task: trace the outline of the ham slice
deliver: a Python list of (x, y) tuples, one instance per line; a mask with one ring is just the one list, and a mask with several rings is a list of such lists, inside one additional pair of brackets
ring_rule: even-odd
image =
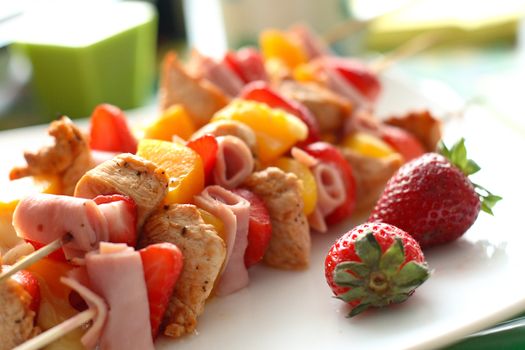
[(223, 271), (219, 283), (216, 288), (217, 295), (222, 296), (230, 294), (247, 286), (249, 282), (248, 272), (244, 262), (244, 254), (248, 244), (249, 210), (250, 205), (248, 201), (237, 195), (219, 186), (209, 186), (194, 198), (196, 204), (200, 207), (218, 217), (224, 224), (226, 231), (226, 238), (227, 252)]
[(109, 235), (106, 219), (93, 200), (73, 197), (44, 194), (36, 194), (27, 197), (20, 201), (13, 214), (13, 225), (17, 233), (21, 238), (47, 244), (68, 234), (73, 237), (72, 241), (64, 246), (64, 252), (68, 258), (76, 257), (97, 248), (99, 241), (108, 241)]
[(240, 139), (234, 136), (222, 136), (216, 138), (218, 143), (217, 161), (213, 173), (214, 183), (228, 189), (232, 189), (237, 187), (253, 172), (254, 166), (254, 161), (250, 150), (246, 144)]
[(109, 307), (108, 316), (100, 340), (99, 346), (101, 350), (110, 349), (145, 350), (154, 349), (153, 341), (149, 324), (149, 308), (146, 285), (144, 277), (142, 261), (139, 253), (124, 244), (116, 244), (101, 242), (99, 251), (90, 252), (86, 256), (86, 266), (88, 275), (94, 291), (104, 298)]
[(338, 207), (344, 203), (346, 199), (346, 191), (344, 183), (340, 173), (335, 167), (334, 165), (320, 162), (316, 166), (312, 168), (313, 174), (316, 181), (318, 198), (315, 211), (311, 221), (312, 224), (314, 224), (314, 228), (320, 232), (326, 232), (327, 227), (325, 223), (320, 221), (333, 212)]
[(205, 79), (221, 89), (225, 94), (231, 97), (237, 96), (244, 84), (240, 78), (223, 62), (217, 62), (212, 59), (201, 54), (194, 50), (192, 54), (190, 65), (190, 69), (194, 76)]
[(72, 278), (61, 277), (61, 282), (75, 291), (82, 297), (87, 304), (89, 308), (95, 310), (95, 316), (90, 327), (86, 333), (82, 336), (81, 341), (84, 346), (88, 349), (93, 349), (96, 347), (102, 331), (108, 314), (107, 307), (103, 299), (78, 281)]

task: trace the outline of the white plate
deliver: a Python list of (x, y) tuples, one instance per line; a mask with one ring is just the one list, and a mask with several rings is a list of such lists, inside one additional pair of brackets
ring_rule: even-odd
[[(525, 255), (522, 251), (524, 230), (519, 218), (525, 208), (521, 200), (523, 193), (521, 177), (525, 139), (504, 126), (483, 110), (470, 109), (462, 120), (447, 123), (445, 135), (449, 142), (461, 136), (466, 137), (471, 156), (482, 166), (482, 172), (474, 179), (505, 199), (496, 206), (494, 218), (482, 213), (475, 224), (463, 238), (449, 245), (429, 250), (426, 254), (433, 273), (430, 279), (405, 303), (379, 311), (366, 313), (352, 319), (345, 318), (348, 310), (342, 302), (333, 298), (324, 278), (324, 257), (332, 243), (356, 222), (347, 222), (324, 235), (314, 234), (311, 265), (307, 271), (281, 271), (259, 266), (250, 271), (251, 283), (249, 287), (231, 296), (211, 300), (199, 322), (196, 334), (177, 340), (159, 339), (158, 349), (321, 349), (434, 349), (456, 341), (460, 338), (525, 310), (525, 285), (522, 281)], [(380, 114), (397, 113), (415, 107), (436, 106), (454, 111), (459, 107), (443, 89), (432, 90), (432, 98), (426, 98), (422, 91), (414, 89), (396, 79), (386, 79), (384, 97), (380, 104)], [(19, 161), (22, 149), (38, 145), (43, 139), (43, 127), (0, 133), (0, 147), (2, 158), (0, 175), (4, 176), (14, 161)], [(441, 99), (437, 105), (432, 100)]]

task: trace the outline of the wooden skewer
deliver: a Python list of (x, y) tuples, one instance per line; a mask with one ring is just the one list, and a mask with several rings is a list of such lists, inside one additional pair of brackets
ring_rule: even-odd
[(369, 67), (374, 73), (379, 74), (387, 69), (399, 61), (431, 47), (438, 43), (442, 38), (441, 34), (437, 32), (428, 32), (419, 35), (406, 42), (392, 51), (385, 55), (370, 63)]
[(63, 336), (93, 319), (96, 313), (95, 309), (89, 309), (82, 312), (56, 326), (44, 332), (20, 345), (14, 348), (13, 350), (38, 350), (50, 344)]
[(39, 260), (47, 256), (55, 251), (59, 249), (65, 244), (69, 243), (73, 238), (73, 236), (69, 234), (65, 234), (63, 237), (55, 240), (45, 246), (30, 254), (26, 256), (17, 262), (8, 269), (0, 274), (0, 283), (12, 275), (21, 270), (33, 264)]
[(380, 17), (385, 16), (391, 15), (402, 12), (404, 10), (417, 3), (417, 0), (410, 0), (397, 8), (390, 11), (386, 13), (364, 20), (358, 20), (354, 18), (349, 18), (340, 23), (337, 24), (331, 28), (322, 35), (322, 38), (327, 45), (331, 45), (343, 39), (347, 38), (353, 34), (367, 28), (369, 25)]

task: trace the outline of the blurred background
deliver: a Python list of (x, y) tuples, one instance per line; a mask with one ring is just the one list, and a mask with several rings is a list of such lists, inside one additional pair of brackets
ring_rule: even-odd
[(338, 54), (358, 57), (368, 62), (392, 51), (423, 33), (439, 33), (439, 42), (421, 52), (396, 62), (385, 74), (396, 74), (412, 80), (428, 89), (435, 89), (436, 98), (450, 98), (440, 87), (451, 87), (464, 101), (482, 104), (525, 135), (525, 124), (518, 101), (525, 75), (524, 22), (525, 0), (326, 0), (322, 1), (302, 0), (163, 0), (140, 2), (105, 0), (46, 0), (0, 0), (0, 130), (43, 123), (61, 114), (77, 118), (87, 117), (97, 103), (108, 102), (127, 110), (157, 104), (158, 67), (164, 53), (175, 48), (183, 57), (191, 46), (210, 56), (219, 57), (227, 49), (256, 44), (259, 31), (267, 27), (285, 28), (294, 23), (308, 23)]

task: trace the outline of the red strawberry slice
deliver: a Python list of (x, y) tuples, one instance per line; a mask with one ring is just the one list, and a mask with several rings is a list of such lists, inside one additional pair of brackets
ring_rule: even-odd
[(319, 126), (317, 121), (310, 111), (302, 104), (296, 101), (285, 98), (270, 88), (268, 84), (262, 81), (256, 81), (245, 86), (238, 96), (241, 98), (264, 103), (273, 108), (279, 108), (294, 115), (303, 121), (306, 125), (308, 129), (308, 135), (307, 139), (298, 144), (298, 148), (316, 141), (320, 140), (319, 133)]
[(206, 179), (208, 181), (211, 177), (211, 173), (215, 165), (217, 157), (218, 145), (216, 138), (211, 134), (206, 134), (198, 138), (187, 142), (186, 146), (192, 149), (198, 153), (202, 160)]
[(322, 162), (333, 164), (340, 172), (346, 191), (346, 198), (344, 202), (325, 218), (328, 224), (332, 225), (350, 217), (355, 208), (356, 200), (356, 185), (351, 166), (345, 159), (341, 152), (334, 146), (325, 142), (317, 142), (306, 146), (304, 150), (309, 154)]
[(247, 189), (239, 188), (232, 191), (250, 202), (249, 219), (248, 245), (246, 249), (244, 257), (245, 265), (247, 268), (261, 261), (269, 245), (272, 231), (271, 222), (268, 210), (264, 202), (254, 193)]
[(382, 125), (380, 129), (381, 138), (391, 146), (404, 157), (405, 163), (420, 156), (424, 154), (425, 150), (422, 145), (417, 138), (408, 132), (398, 127), (386, 125)]
[(123, 152), (136, 153), (137, 149), (137, 141), (131, 131), (124, 113), (117, 107), (107, 104), (100, 104), (94, 111), (91, 117), (90, 138), (90, 148), (94, 150), (117, 152)]
[[(56, 250), (47, 256), (47, 257), (60, 262), (67, 262), (67, 259), (66, 259), (62, 248)], [(33, 246), (35, 250), (37, 250), (45, 246), (47, 244), (45, 244), (27, 239), (25, 239), (25, 241)]]
[(353, 86), (364, 96), (369, 100), (373, 102), (377, 100), (381, 90), (381, 83), (375, 74), (363, 63), (354, 59), (335, 57), (327, 58), (328, 66), (336, 70)]
[(114, 195), (102, 195), (98, 196), (93, 199), (106, 218), (108, 223), (109, 235), (109, 241), (115, 243), (124, 243), (132, 247), (136, 246), (137, 236), (137, 208), (134, 200), (126, 196), (116, 194)]
[(150, 320), (152, 336), (156, 338), (167, 307), (175, 286), (183, 267), (183, 256), (180, 250), (174, 244), (168, 243), (160, 243), (151, 245), (139, 250), (143, 264), (143, 268), (148, 295), (148, 299), (150, 311)]
[(224, 57), (224, 61), (231, 70), (245, 83), (261, 80), (266, 82), (268, 79), (263, 59), (260, 53), (255, 48), (242, 48), (235, 52), (228, 52)]
[(31, 296), (31, 302), (28, 308), (36, 313), (34, 314), (38, 314), (41, 298), (40, 287), (39, 283), (37, 279), (31, 272), (24, 270), (20, 270), (10, 277), (23, 287), (26, 292)]

